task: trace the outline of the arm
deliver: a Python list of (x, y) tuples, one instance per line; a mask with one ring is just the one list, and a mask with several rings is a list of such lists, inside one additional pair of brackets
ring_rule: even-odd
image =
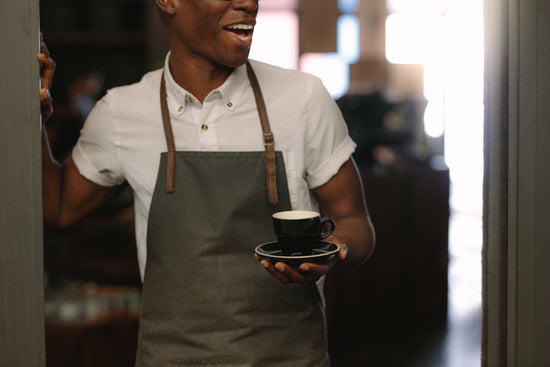
[(347, 249), (347, 253), (341, 253), (337, 266), (348, 267), (358, 267), (366, 261), (374, 249), (375, 239), (374, 230), (368, 212), (364, 196), (362, 182), (354, 162), (351, 158), (342, 166), (337, 174), (330, 181), (313, 190), (319, 201), (321, 216), (334, 218), (337, 224), (333, 234), (334, 238), (328, 238)]
[(365, 262), (374, 248), (374, 232), (365, 202), (361, 180), (354, 162), (350, 159), (342, 165), (337, 174), (323, 185), (313, 190), (319, 202), (321, 215), (325, 217), (332, 217), (336, 222), (336, 228), (332, 235), (327, 240), (337, 243), (340, 247), (339, 255), (330, 262), (322, 264), (303, 263), (297, 269), (280, 262), (273, 265), (265, 259), (259, 261), (270, 274), (283, 283), (300, 283), (308, 281), (316, 281), (323, 275), (329, 272), (334, 266), (351, 267), (357, 267)]
[(43, 191), (43, 208), (45, 225), (52, 228), (67, 228), (72, 226), (78, 222), (83, 217), (99, 206), (108, 195), (111, 190), (107, 187), (103, 187), (94, 183), (81, 175), (78, 170), (71, 157), (70, 157), (61, 165), (52, 157), (46, 133), (46, 129), (43, 129), (42, 136), (42, 169)]
[[(53, 158), (49, 144), (46, 129), (42, 127), (42, 160), (43, 182), (43, 204), (45, 224), (50, 227), (59, 228), (65, 228), (74, 224), (85, 215), (98, 206), (107, 195), (110, 190), (94, 183), (83, 177), (70, 157), (62, 166)], [(41, 85), (40, 96), (42, 120), (44, 124), (53, 112), (52, 100), (49, 91), (55, 68), (55, 62), (50, 58), (48, 50), (40, 33), (41, 51), (37, 56), (40, 67)]]

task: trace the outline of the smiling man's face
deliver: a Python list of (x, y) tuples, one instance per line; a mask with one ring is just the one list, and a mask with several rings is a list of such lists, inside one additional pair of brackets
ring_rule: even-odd
[(178, 8), (175, 15), (172, 32), (172, 49), (177, 48), (184, 57), (192, 58), (204, 62), (231, 67), (242, 65), (247, 60), (252, 41), (252, 36), (258, 10), (258, 0), (173, 0)]

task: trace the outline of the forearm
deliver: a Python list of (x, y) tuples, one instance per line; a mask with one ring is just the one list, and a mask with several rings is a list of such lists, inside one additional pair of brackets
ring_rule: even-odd
[(108, 196), (112, 188), (101, 186), (89, 180), (81, 174), (71, 156), (60, 165), (51, 154), (47, 134), (44, 130), (42, 137), (42, 151), (43, 155), (42, 159), (43, 175), (43, 203), (45, 224), (51, 228), (62, 229), (72, 227), (86, 215), (96, 209)]
[(60, 226), (62, 175), (62, 166), (54, 158), (52, 154), (45, 126), (42, 129), (42, 186), (43, 208), (44, 222), (46, 226), (57, 228)]
[(343, 241), (348, 250), (345, 258), (336, 264), (337, 267), (357, 267), (363, 264), (368, 258), (374, 249), (375, 243), (375, 237), (373, 228), (371, 223), (367, 216), (360, 215), (335, 218), (336, 223), (336, 227), (333, 233), (334, 237)]
[(45, 124), (53, 112), (53, 105), (49, 89), (55, 68), (55, 63), (49, 56), (49, 52), (41, 36), (41, 53), (37, 55), (40, 65), (41, 89), (39, 94), (41, 105), (41, 113), (43, 124), (41, 129), (42, 133), (42, 172), (43, 204), (44, 223), (46, 227), (56, 229), (69, 227), (73, 225), (85, 215), (99, 205), (109, 190), (95, 184), (81, 176), (71, 157), (61, 164), (54, 159), (50, 147)]
[(330, 181), (314, 190), (319, 203), (319, 207), (323, 217), (329, 217), (335, 220), (336, 226), (333, 234), (335, 241), (347, 247), (347, 253), (341, 255), (337, 266), (356, 267), (364, 263), (374, 249), (375, 237), (373, 227), (369, 216), (360, 176), (352, 158), (342, 166), (338, 172)]

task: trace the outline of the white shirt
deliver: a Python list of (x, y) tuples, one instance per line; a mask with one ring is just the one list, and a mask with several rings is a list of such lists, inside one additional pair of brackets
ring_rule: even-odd
[[(98, 102), (88, 117), (72, 155), (79, 172), (85, 177), (101, 186), (112, 186), (128, 181), (134, 192), (136, 238), (139, 267), (143, 278), (146, 257), (147, 220), (158, 171), (161, 152), (167, 151), (161, 116), (159, 91), (161, 74), (165, 72), (168, 103), (176, 150), (181, 151), (264, 151), (261, 127), (252, 90), (248, 80), (245, 66), (238, 67), (223, 84), (208, 95), (202, 104), (192, 95), (175, 83), (169, 71), (168, 54), (164, 68), (145, 74), (139, 83), (112, 89)], [(292, 209), (317, 210), (317, 204), (310, 190), (327, 182), (349, 158), (355, 148), (339, 109), (318, 78), (298, 71), (288, 70), (251, 60), (263, 94), (271, 127), (275, 140), (275, 149), (283, 153)]]

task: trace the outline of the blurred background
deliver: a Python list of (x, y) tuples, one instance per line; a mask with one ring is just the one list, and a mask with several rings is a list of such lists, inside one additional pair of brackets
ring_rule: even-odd
[[(377, 248), (368, 262), (359, 269), (334, 271), (326, 278), (325, 291), (332, 366), (480, 366), (483, 136), (483, 0), (261, 0), (251, 57), (284, 67), (302, 70), (319, 76), (341, 109), (358, 148), (355, 155), (365, 186), (366, 198), (377, 235)], [(128, 185), (121, 185), (101, 208), (87, 217), (70, 233), (45, 233), (44, 244), (46, 291), (46, 341), (48, 366), (133, 366), (138, 324), (140, 284), (134, 238), (132, 193)], [(52, 93), (56, 109), (47, 126), (54, 154), (61, 161), (68, 156), (90, 109), (109, 87), (137, 82), (145, 72), (162, 66), (168, 46), (165, 33), (152, 0), (42, 0), (40, 6), (41, 29), (57, 67)]]

